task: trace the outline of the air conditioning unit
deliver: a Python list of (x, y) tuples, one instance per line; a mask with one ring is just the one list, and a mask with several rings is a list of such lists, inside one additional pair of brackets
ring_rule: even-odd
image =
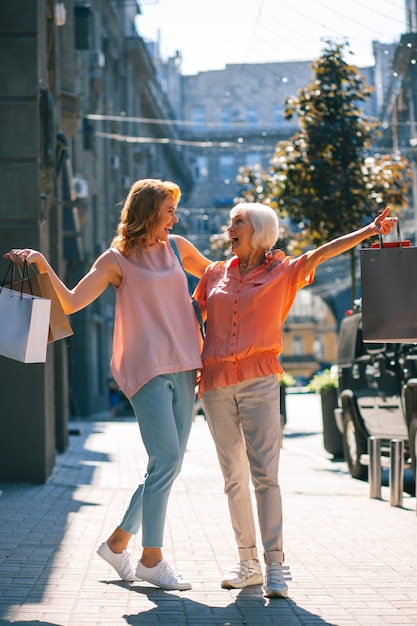
[(73, 187), (75, 195), (77, 199), (84, 199), (88, 197), (89, 193), (89, 185), (88, 180), (76, 177), (74, 177), (73, 180)]
[(101, 69), (105, 67), (105, 57), (104, 53), (100, 50), (91, 50), (90, 53), (90, 65), (92, 69)]

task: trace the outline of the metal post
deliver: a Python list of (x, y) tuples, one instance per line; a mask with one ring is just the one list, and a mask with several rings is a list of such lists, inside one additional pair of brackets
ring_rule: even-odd
[(403, 503), (404, 468), (404, 440), (391, 440), (390, 445), (390, 506), (402, 507)]
[(381, 440), (372, 436), (368, 438), (369, 471), (369, 478), (370, 498), (381, 499)]

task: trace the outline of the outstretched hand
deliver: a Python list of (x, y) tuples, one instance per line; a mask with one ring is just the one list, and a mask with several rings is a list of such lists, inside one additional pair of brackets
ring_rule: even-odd
[(389, 217), (390, 210), (389, 206), (383, 210), (381, 214), (376, 217), (372, 225), (376, 234), (386, 235), (390, 233), (395, 224), (397, 223), (398, 219), (397, 217)]

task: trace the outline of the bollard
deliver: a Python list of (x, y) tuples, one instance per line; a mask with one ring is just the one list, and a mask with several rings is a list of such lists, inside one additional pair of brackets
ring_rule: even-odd
[(369, 478), (370, 498), (381, 499), (381, 440), (372, 436), (368, 438), (369, 471)]
[(404, 440), (391, 440), (390, 445), (390, 506), (402, 507), (403, 503), (404, 468)]

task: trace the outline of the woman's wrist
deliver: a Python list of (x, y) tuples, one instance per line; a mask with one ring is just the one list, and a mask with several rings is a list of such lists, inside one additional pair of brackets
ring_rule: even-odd
[(368, 231), (368, 237), (376, 235), (379, 233), (379, 227), (374, 221), (367, 226)]

